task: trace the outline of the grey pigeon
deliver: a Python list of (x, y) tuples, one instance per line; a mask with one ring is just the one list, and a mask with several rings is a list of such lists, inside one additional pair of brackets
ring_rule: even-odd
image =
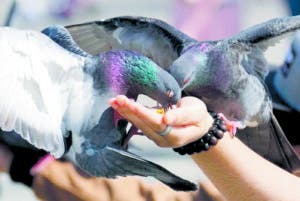
[(262, 81), (267, 72), (259, 41), (252, 42), (250, 36), (254, 32), (260, 32), (252, 29), (262, 29), (263, 26), (252, 28), (248, 31), (247, 30), (230, 39), (218, 41), (210, 41), (200, 42), (193, 39), (171, 26), (162, 21), (155, 19), (139, 17), (118, 17), (107, 20), (68, 26), (66, 26), (75, 42), (85, 51), (94, 54), (112, 49), (128, 49), (137, 51), (152, 59), (161, 66), (168, 70), (174, 76), (185, 93), (202, 98), (210, 110), (221, 112), (229, 119), (239, 121), (243, 127), (248, 126), (254, 126), (270, 119), (270, 111), (272, 110), (271, 101), (263, 85)]
[[(78, 166), (90, 175), (97, 176), (111, 177), (131, 175), (152, 176), (177, 190), (195, 190), (196, 186), (192, 183), (178, 177), (160, 166), (124, 150), (124, 138), (126, 138), (126, 130), (122, 121), (116, 122), (114, 111), (108, 104), (109, 99), (119, 94), (124, 94), (134, 99), (140, 94), (144, 94), (156, 100), (164, 106), (176, 103), (182, 94), (175, 79), (151, 60), (136, 52), (125, 50), (115, 50), (103, 52), (95, 57), (86, 53), (80, 54), (62, 47), (45, 35), (39, 32), (27, 30), (20, 30), (1, 26), (0, 31), (1, 68), (0, 101), (0, 128), (7, 132), (14, 131), (37, 148), (46, 150), (56, 157), (60, 157), (67, 151), (66, 155)], [(69, 139), (69, 150), (65, 145), (65, 139)]]
[[(130, 49), (141, 53), (150, 58), (166, 69), (175, 77), (182, 89), (184, 94), (199, 97), (207, 104), (209, 110), (222, 113), (230, 120), (238, 122), (239, 128), (254, 127), (254, 130), (262, 127), (275, 128), (265, 132), (263, 136), (252, 133), (241, 139), (250, 146), (252, 139), (257, 143), (251, 147), (262, 155), (283, 167), (289, 170), (299, 167), (300, 163), (291, 146), (284, 136), (284, 132), (279, 132), (280, 127), (272, 113), (272, 103), (264, 83), (264, 79), (268, 72), (266, 61), (263, 54), (266, 49), (287, 34), (300, 28), (300, 16), (288, 17), (273, 19), (264, 23), (248, 28), (232, 37), (227, 39), (215, 41), (198, 41), (186, 35), (167, 23), (157, 19), (141, 17), (124, 16), (104, 20), (66, 26), (76, 43), (84, 50), (92, 54), (113, 49)], [(273, 158), (271, 153), (265, 154), (260, 147), (269, 145), (273, 145), (283, 153), (287, 153)], [(259, 143), (265, 140), (267, 144)], [(279, 161), (271, 160), (276, 157)], [(245, 132), (241, 129), (238, 133)], [(292, 162), (287, 162), (290, 158)]]

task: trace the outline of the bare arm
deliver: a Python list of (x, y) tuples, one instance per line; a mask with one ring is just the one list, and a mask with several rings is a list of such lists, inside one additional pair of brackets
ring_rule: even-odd
[[(232, 139), (229, 135), (225, 134), (224, 138), (219, 141), (217, 145), (206, 152), (192, 155), (192, 157), (198, 165), (207, 175), (228, 200), (246, 201), (259, 200), (280, 200), (285, 201), (299, 200), (300, 194), (300, 179), (281, 169), (264, 159), (250, 149), (236, 138)], [(188, 97), (181, 99), (177, 108), (169, 111), (165, 115), (161, 115), (136, 103), (129, 100), (123, 96), (119, 96), (111, 101), (112, 107), (138, 127), (151, 139), (160, 146), (165, 147), (179, 147), (195, 140), (203, 136), (208, 130), (212, 124), (212, 119), (209, 115), (203, 102), (197, 98)], [(159, 136), (156, 132), (164, 129), (167, 124), (172, 125), (173, 128), (169, 135), (165, 137)]]
[(214, 147), (208, 151), (203, 153), (193, 155), (192, 157), (201, 169), (208, 175), (211, 180), (224, 195), (229, 200), (288, 200), (286, 201), (298, 200), (300, 196), (300, 179), (284, 170), (279, 168), (261, 157), (246, 146), (236, 138), (232, 139), (229, 135), (225, 135), (223, 139)]

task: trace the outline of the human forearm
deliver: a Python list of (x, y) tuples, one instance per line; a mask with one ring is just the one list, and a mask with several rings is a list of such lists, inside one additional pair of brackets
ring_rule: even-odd
[(194, 160), (208, 176), (216, 186), (225, 196), (229, 200), (243, 200), (247, 201), (258, 200), (286, 200), (290, 201), (299, 199), (300, 195), (299, 189), (300, 187), (300, 182), (298, 178), (288, 173), (267, 161), (262, 158), (251, 150), (236, 138), (232, 139), (226, 134), (223, 139), (214, 147), (212, 147), (209, 151), (191, 156)]
[[(226, 132), (224, 136), (216, 146), (212, 146), (208, 151), (199, 153), (192, 156), (195, 161), (201, 168), (226, 198), (231, 201), (242, 201), (285, 200), (290, 201), (299, 200), (300, 194), (300, 179), (272, 164), (258, 155), (236, 138), (232, 139)], [(212, 124), (210, 117), (205, 106), (202, 101), (193, 97), (185, 97), (181, 99), (175, 108), (166, 112), (163, 117), (152, 111), (124, 97), (118, 97), (111, 100), (111, 106), (126, 118), (143, 131), (143, 133), (161, 147), (181, 147), (202, 137), (207, 133)], [(167, 125), (172, 128), (167, 135), (162, 136), (157, 132), (166, 129)]]

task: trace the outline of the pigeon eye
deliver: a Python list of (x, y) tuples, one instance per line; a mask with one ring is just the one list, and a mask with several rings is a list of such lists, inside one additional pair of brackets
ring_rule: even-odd
[(171, 90), (167, 90), (166, 95), (168, 96), (166, 97), (172, 98), (174, 96), (174, 92)]

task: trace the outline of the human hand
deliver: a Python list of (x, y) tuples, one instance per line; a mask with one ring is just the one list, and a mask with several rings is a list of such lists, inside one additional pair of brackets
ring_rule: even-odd
[(138, 177), (124, 177), (113, 179), (90, 177), (83, 175), (69, 162), (62, 162), (57, 160), (53, 160), (46, 164), (35, 173), (33, 187), (34, 192), (41, 200), (48, 201), (94, 201), (133, 201), (131, 200), (140, 201), (150, 200), (171, 201), (180, 200), (185, 201), (189, 201), (193, 200), (193, 193), (181, 192), (177, 192), (160, 183), (151, 184), (145, 182)]
[(91, 177), (84, 174), (79, 170), (70, 162), (64, 162), (57, 160), (48, 160), (32, 171), (31, 171), (34, 175), (33, 189), (35, 193), (41, 200), (50, 201), (54, 201), (58, 200), (63, 201), (107, 201), (130, 200), (139, 200), (144, 201), (143, 196), (140, 192), (141, 181), (133, 177), (118, 179), (111, 179)]
[[(205, 104), (200, 99), (193, 97), (185, 97), (180, 100), (174, 109), (168, 111), (164, 114), (160, 114), (151, 109), (145, 107), (140, 104), (129, 99), (126, 96), (120, 95), (110, 100), (110, 105), (125, 118), (127, 119), (142, 131), (146, 136), (154, 141), (158, 146), (165, 147), (180, 147), (196, 140), (200, 138), (209, 130), (213, 123), (213, 119), (208, 112)], [(161, 136), (157, 133), (165, 129), (168, 124), (173, 128), (167, 136)]]
[[(41, 200), (50, 201), (54, 200), (69, 201), (75, 201), (84, 200), (85, 195), (87, 200), (95, 200), (95, 192), (88, 194), (90, 190), (90, 183), (88, 186), (85, 179), (78, 173), (76, 169), (71, 163), (67, 162), (63, 162), (56, 160), (52, 160), (45, 164), (41, 167), (34, 171), (34, 178), (32, 187), (35, 193)], [(104, 199), (106, 194), (103, 194)]]
[(9, 170), (9, 169), (13, 156), (12, 152), (10, 151), (8, 147), (4, 144), (0, 143), (0, 172), (6, 172), (6, 174)]

